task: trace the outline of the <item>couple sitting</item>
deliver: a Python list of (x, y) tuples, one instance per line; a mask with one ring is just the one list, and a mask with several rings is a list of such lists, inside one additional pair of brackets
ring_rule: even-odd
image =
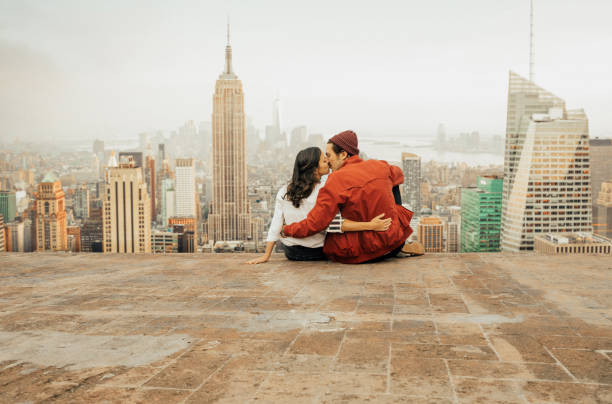
[[(325, 156), (319, 148), (313, 147), (302, 150), (297, 154), (291, 182), (279, 190), (276, 199), (275, 210), (268, 236), (265, 255), (247, 262), (254, 265), (268, 261), (276, 242), (280, 240), (287, 259), (301, 261), (329, 259), (344, 263), (357, 263), (374, 262), (403, 253), (411, 255), (421, 255), (425, 252), (420, 242), (405, 243), (412, 232), (410, 222), (414, 213), (402, 207), (399, 187), (404, 177), (400, 168), (379, 160), (362, 160), (359, 156), (357, 135), (352, 131), (344, 131), (331, 138), (327, 144)], [(324, 180), (331, 167), (333, 173)]]

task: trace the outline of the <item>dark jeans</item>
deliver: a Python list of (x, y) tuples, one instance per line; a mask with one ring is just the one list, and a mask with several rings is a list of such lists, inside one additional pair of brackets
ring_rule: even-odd
[(295, 261), (312, 261), (325, 260), (327, 259), (323, 252), (323, 247), (311, 248), (298, 245), (292, 246), (288, 246), (282, 243), (281, 244), (287, 259)]
[[(388, 258), (396, 257), (398, 253), (402, 250), (403, 244), (398, 247), (390, 252), (384, 255), (365, 262), (363, 263), (373, 263), (382, 261)], [(399, 186), (393, 186), (392, 190), (394, 197), (395, 202), (398, 206), (402, 204), (401, 198), (401, 194), (399, 190)]]

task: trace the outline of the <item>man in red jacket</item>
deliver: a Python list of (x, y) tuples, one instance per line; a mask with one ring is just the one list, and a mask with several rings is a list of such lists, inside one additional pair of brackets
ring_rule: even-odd
[(331, 138), (327, 144), (326, 155), (333, 173), (329, 175), (325, 185), (319, 192), (315, 206), (309, 213), (306, 219), (283, 227), (283, 235), (300, 238), (309, 236), (325, 229), (339, 210), (343, 218), (358, 221), (368, 221), (382, 213), (392, 220), (391, 226), (384, 232), (369, 231), (338, 233), (327, 233), (323, 252), (332, 260), (344, 263), (360, 263), (378, 260), (397, 255), (400, 251), (414, 255), (422, 255), (424, 251), (420, 243), (405, 243), (412, 232), (410, 225), (413, 213), (401, 206), (398, 187), (403, 181), (404, 177), (400, 168), (379, 160), (363, 160), (359, 158), (358, 140), (354, 131), (344, 131)]

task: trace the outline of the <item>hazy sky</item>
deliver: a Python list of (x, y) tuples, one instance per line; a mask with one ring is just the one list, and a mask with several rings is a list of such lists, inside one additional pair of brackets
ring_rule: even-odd
[[(279, 91), (282, 102), (282, 124), (286, 129), (305, 123), (311, 131), (329, 134), (349, 127), (367, 136), (434, 134), (438, 123), (445, 123), (448, 134), (477, 129), (484, 135), (505, 133), (508, 70), (528, 76), (529, 36), (529, 0), (332, 1), (120, 1), (0, 0), (0, 139), (32, 137), (50, 139), (135, 137), (139, 132), (158, 129), (174, 130), (187, 120), (211, 120), (213, 86), (224, 65), (226, 15), (230, 14), (234, 69), (245, 86), (245, 111), (261, 129), (271, 121), (273, 97)], [(584, 108), (590, 120), (591, 136), (612, 136), (612, 0), (535, 0), (536, 82), (566, 100), (568, 108)]]

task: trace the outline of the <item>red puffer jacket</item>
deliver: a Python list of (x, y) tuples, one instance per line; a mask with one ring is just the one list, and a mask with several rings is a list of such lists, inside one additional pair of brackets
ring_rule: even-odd
[(392, 223), (388, 230), (383, 232), (369, 231), (338, 233), (327, 233), (323, 252), (332, 260), (344, 263), (361, 263), (385, 255), (403, 244), (413, 231), (409, 225), (414, 213), (395, 203), (391, 187), (403, 183), (404, 176), (400, 168), (379, 160), (370, 160), (364, 161), (357, 156), (351, 156), (339, 170), (330, 174), (325, 185), (319, 192), (315, 206), (304, 220), (283, 227), (284, 235), (300, 238), (312, 235), (325, 229), (339, 210), (344, 218), (356, 221), (367, 222), (383, 212), (386, 218), (391, 217)]

